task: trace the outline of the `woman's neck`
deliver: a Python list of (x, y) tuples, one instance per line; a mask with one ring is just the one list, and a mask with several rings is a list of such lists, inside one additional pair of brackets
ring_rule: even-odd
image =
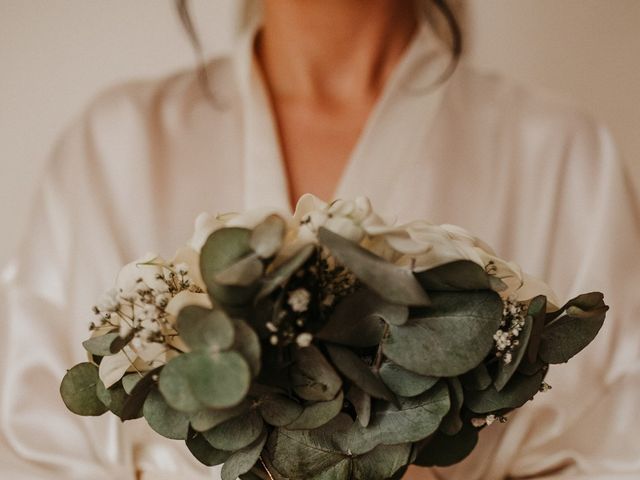
[(300, 0), (296, 1), (264, 0), (264, 20), (257, 44), (257, 54), (268, 81), (271, 95), (281, 99), (329, 102), (356, 101), (377, 96), (409, 42), (416, 27), (414, 4), (412, 0)]

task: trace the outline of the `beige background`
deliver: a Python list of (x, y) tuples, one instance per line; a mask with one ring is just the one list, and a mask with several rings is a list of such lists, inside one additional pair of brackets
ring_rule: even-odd
[[(0, 237), (0, 265), (6, 261), (17, 244), (25, 225), (33, 192), (53, 142), (63, 129), (97, 92), (109, 85), (133, 77), (152, 77), (193, 63), (193, 54), (174, 14), (171, 0), (0, 0), (0, 217), (3, 233)], [(467, 41), (468, 53), (472, 62), (483, 68), (499, 70), (530, 84), (560, 93), (610, 126), (636, 182), (640, 185), (640, 33), (640, 0), (468, 0), (469, 7)], [(195, 13), (208, 54), (221, 52), (231, 47), (236, 29), (238, 0), (193, 0)]]

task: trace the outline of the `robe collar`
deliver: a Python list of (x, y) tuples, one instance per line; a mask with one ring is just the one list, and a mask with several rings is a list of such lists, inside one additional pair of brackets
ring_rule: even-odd
[[(336, 189), (336, 198), (350, 198), (360, 195), (379, 198), (384, 188), (388, 191), (388, 181), (402, 164), (401, 154), (407, 158), (422, 136), (411, 134), (417, 129), (416, 133), (430, 131), (444, 94), (446, 82), (438, 82), (451, 59), (449, 49), (436, 34), (426, 19), (422, 19), (412, 38), (378, 98), (352, 151)], [(243, 143), (242, 166), (244, 178), (244, 208), (249, 209), (267, 206), (290, 212), (288, 180), (274, 114), (263, 75), (255, 55), (255, 40), (262, 24), (255, 22), (240, 37), (233, 53), (234, 66), (241, 102), (241, 112), (243, 128)]]

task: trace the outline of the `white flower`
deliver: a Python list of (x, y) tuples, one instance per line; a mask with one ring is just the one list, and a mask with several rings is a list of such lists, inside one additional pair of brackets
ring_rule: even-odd
[(288, 298), (288, 303), (291, 307), (294, 312), (305, 312), (308, 308), (311, 296), (309, 291), (303, 288), (299, 288), (290, 292)]
[(112, 288), (103, 294), (100, 299), (97, 305), (98, 309), (102, 312), (116, 312), (120, 307), (120, 302), (119, 293), (117, 288)]
[(294, 225), (298, 225), (298, 238), (307, 242), (315, 242), (319, 228), (324, 227), (341, 236), (355, 242), (361, 242), (365, 235), (365, 227), (370, 224), (377, 224), (382, 223), (378, 216), (373, 212), (369, 200), (364, 197), (359, 197), (352, 201), (337, 200), (329, 204), (310, 194), (305, 194), (298, 201), (294, 216)]
[(305, 348), (311, 345), (313, 338), (312, 334), (307, 332), (305, 332), (300, 334), (296, 337), (296, 341), (297, 345), (301, 348)]

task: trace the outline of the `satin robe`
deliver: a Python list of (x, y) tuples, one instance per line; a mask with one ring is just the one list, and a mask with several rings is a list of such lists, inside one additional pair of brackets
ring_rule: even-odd
[[(517, 261), (530, 273), (545, 279), (564, 299), (583, 291), (602, 290), (612, 308), (599, 338), (569, 364), (552, 367), (547, 381), (554, 387), (510, 417), (508, 424), (495, 424), (482, 432), (479, 447), (460, 466), (424, 472), (425, 478), (461, 480), (534, 478), (600, 480), (640, 479), (640, 267), (640, 225), (637, 200), (606, 128), (562, 101), (462, 63), (448, 81), (434, 86), (449, 60), (446, 50), (426, 24), (421, 26), (390, 78), (355, 147), (337, 189), (335, 197), (369, 196), (376, 210), (399, 221), (418, 219), (461, 225), (488, 242), (503, 257)], [(81, 419), (66, 410), (57, 391), (66, 369), (86, 358), (80, 342), (87, 338), (91, 309), (100, 293), (111, 287), (120, 266), (152, 250), (168, 257), (190, 237), (195, 216), (201, 211), (226, 212), (266, 205), (290, 209), (286, 177), (271, 107), (252, 50), (255, 28), (247, 32), (233, 53), (213, 60), (208, 67), (211, 102), (191, 70), (158, 80), (128, 83), (101, 94), (67, 132), (57, 146), (43, 178), (28, 229), (15, 259), (4, 271), (0, 292), (0, 315), (3, 337), (0, 377), (0, 478), (10, 480), (219, 479), (219, 468), (200, 467), (182, 443), (163, 439), (140, 420), (123, 424), (114, 416)]]

